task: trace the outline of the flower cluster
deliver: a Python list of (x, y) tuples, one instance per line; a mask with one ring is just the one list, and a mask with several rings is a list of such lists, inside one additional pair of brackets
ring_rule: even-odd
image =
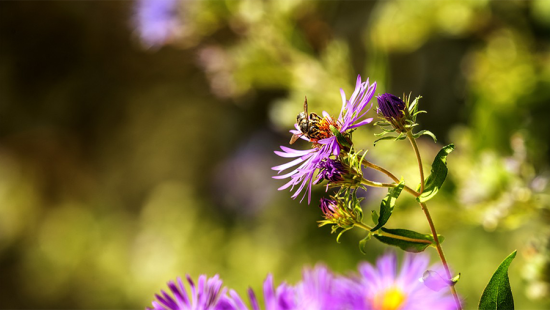
[(187, 295), (181, 279), (176, 283), (169, 281), (168, 285), (173, 296), (163, 290), (149, 310), (257, 310), (261, 309), (272, 310), (292, 310), (305, 309), (328, 310), (406, 310), (427, 309), (450, 310), (455, 308), (452, 296), (442, 291), (435, 291), (424, 285), (422, 278), (430, 259), (425, 255), (406, 254), (399, 273), (396, 256), (390, 253), (385, 255), (378, 260), (376, 266), (366, 263), (359, 265), (359, 274), (352, 274), (346, 277), (332, 273), (325, 265), (317, 265), (314, 269), (304, 269), (302, 280), (294, 286), (283, 283), (275, 287), (272, 276), (268, 275), (263, 286), (263, 297), (265, 306), (261, 307), (253, 291), (249, 288), (250, 309), (236, 291), (221, 288), (222, 283), (218, 276), (208, 279), (204, 276), (200, 277), (197, 287), (188, 276), (192, 296)]
[[(351, 148), (351, 133), (360, 126), (370, 123), (373, 119), (364, 117), (373, 105), (369, 103), (376, 89), (376, 82), (369, 85), (369, 80), (362, 82), (361, 75), (357, 77), (355, 90), (348, 100), (343, 90), (341, 88), (342, 108), (336, 121), (326, 112), (322, 113), (323, 117), (319, 122), (318, 127), (320, 140), (308, 137), (307, 133), (301, 132), (298, 122), (295, 126), (296, 130), (290, 132), (296, 135), (301, 135), (301, 138), (312, 143), (312, 148), (308, 150), (298, 150), (282, 146), (280, 151), (274, 151), (278, 155), (285, 158), (295, 158), (291, 162), (271, 168), (279, 173), (293, 167), (298, 167), (286, 174), (274, 176), (275, 179), (291, 179), (278, 190), (298, 187), (292, 197), (297, 198), (304, 189), (306, 190), (301, 200), (308, 196), (308, 203), (311, 203), (311, 191), (312, 185), (324, 178), (334, 182), (338, 179), (338, 175), (345, 172), (337, 170), (343, 167), (332, 164), (331, 160), (338, 158), (342, 150)], [(322, 168), (326, 172), (322, 176), (315, 178), (316, 173)], [(332, 165), (327, 173), (327, 165)]]

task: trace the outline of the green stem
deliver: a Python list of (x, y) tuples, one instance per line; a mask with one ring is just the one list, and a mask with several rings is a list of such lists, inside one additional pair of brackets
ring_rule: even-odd
[(391, 183), (383, 183), (367, 180), (363, 178), (361, 181), (361, 184), (368, 186), (375, 187), (395, 187), (399, 184)]
[[(425, 215), (431, 230), (436, 248), (449, 280), (452, 276), (443, 252), (437, 233), (436, 229), (426, 204), (424, 203), (420, 203), (422, 209)], [(425, 182), (421, 157), (418, 148), (416, 141), (412, 134), (411, 130), (407, 131), (407, 136), (414, 150), (417, 160), (419, 168), (421, 183), (420, 195), (424, 190), (424, 184)], [(458, 296), (455, 288), (452, 284), (450, 287), (453, 296), (455, 300), (457, 306), (457, 310), (463, 310)]]
[[(436, 229), (428, 209), (426, 203), (420, 203), (420, 204), (429, 224), (434, 240), (436, 248), (447, 275), (448, 279), (453, 279), (449, 268), (438, 237)], [(450, 288), (456, 303), (458, 310), (462, 310), (461, 304), (454, 285), (451, 285)]]
[(416, 142), (415, 138), (412, 135), (412, 131), (410, 130), (408, 131), (407, 132), (407, 136), (415, 152), (415, 153), (419, 167), (419, 171), (421, 180), (421, 188), (419, 193), (421, 194), (424, 190), (424, 175), (421, 157)]
[[(387, 170), (373, 163), (372, 163), (365, 159), (363, 159), (362, 164), (367, 167), (381, 172), (385, 174), (389, 177), (396, 183), (400, 183), (400, 181), (397, 177)], [(405, 190), (411, 194), (417, 198), (420, 194), (411, 188), (406, 185), (405, 184), (404, 190)]]

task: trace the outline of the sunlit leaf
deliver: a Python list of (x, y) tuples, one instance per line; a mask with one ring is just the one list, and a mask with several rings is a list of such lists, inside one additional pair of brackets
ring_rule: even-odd
[(380, 205), (380, 213), (378, 217), (378, 221), (374, 223), (377, 225), (370, 231), (375, 231), (379, 229), (386, 224), (390, 217), (392, 213), (395, 206), (396, 201), (405, 186), (402, 180), (397, 187), (391, 188), (388, 189), (388, 193), (382, 201)]
[(454, 145), (450, 144), (442, 148), (436, 156), (432, 165), (431, 173), (429, 177), (425, 180), (425, 185), (424, 190), (421, 195), (416, 198), (421, 203), (425, 202), (433, 198), (438, 192), (440, 188), (443, 184), (446, 178), (448, 172), (447, 165), (447, 158), (448, 154), (454, 150)]
[(515, 258), (517, 251), (514, 251), (501, 263), (493, 275), (483, 293), (480, 300), (479, 307), (480, 310), (514, 310), (514, 303), (508, 275), (508, 269), (513, 259)]

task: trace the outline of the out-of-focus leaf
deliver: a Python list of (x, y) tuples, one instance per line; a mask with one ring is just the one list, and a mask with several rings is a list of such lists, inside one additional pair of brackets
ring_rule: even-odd
[(480, 310), (514, 310), (514, 303), (508, 275), (508, 269), (513, 259), (515, 258), (517, 251), (514, 251), (501, 263), (493, 275), (483, 293), (480, 300), (479, 307)]
[(436, 156), (432, 165), (431, 173), (429, 177), (425, 180), (425, 185), (424, 190), (421, 195), (416, 198), (418, 202), (422, 203), (427, 201), (431, 199), (438, 193), (439, 189), (443, 184), (446, 178), (448, 172), (447, 165), (447, 158), (448, 154), (454, 150), (454, 145), (450, 144), (442, 148)]

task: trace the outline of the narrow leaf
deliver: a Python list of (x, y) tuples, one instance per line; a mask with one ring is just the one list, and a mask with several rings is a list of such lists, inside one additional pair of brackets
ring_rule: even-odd
[(433, 198), (438, 192), (440, 188), (443, 184), (446, 178), (448, 172), (447, 165), (447, 155), (454, 150), (454, 145), (450, 144), (442, 148), (436, 156), (432, 165), (431, 173), (429, 177), (425, 180), (425, 186), (424, 190), (420, 196), (415, 199), (421, 203), (425, 202)]
[(416, 232), (404, 229), (388, 229), (382, 227), (381, 230), (391, 235), (374, 234), (374, 237), (380, 241), (386, 244), (398, 247), (405, 251), (410, 252), (417, 253), (423, 251), (434, 242), (432, 235), (423, 234)]
[(396, 187), (388, 189), (388, 193), (382, 201), (380, 205), (380, 213), (377, 223), (375, 227), (370, 230), (375, 231), (379, 229), (386, 224), (390, 217), (392, 213), (395, 206), (396, 201), (402, 191), (404, 187), (403, 179)]
[[(342, 235), (346, 232), (352, 228), (351, 226), (350, 228), (346, 228), (344, 229), (338, 234), (336, 239), (337, 243), (341, 243), (340, 242), (339, 240)], [(337, 226), (333, 226), (333, 228), (335, 227)]]
[(431, 132), (427, 130), (421, 130), (413, 135), (414, 138), (417, 138), (423, 135), (427, 135), (431, 137), (434, 141), (435, 142), (437, 142), (436, 136)]
[(375, 146), (378, 141), (387, 140), (391, 140), (389, 139), (394, 140), (398, 138), (399, 137), (393, 136), (386, 136), (381, 138), (380, 138), (376, 140), (375, 140), (373, 144), (374, 144)]
[(480, 300), (479, 307), (480, 310), (514, 310), (514, 303), (510, 285), (508, 275), (508, 269), (513, 259), (515, 258), (517, 251), (514, 251), (501, 263), (493, 275), (483, 293)]

